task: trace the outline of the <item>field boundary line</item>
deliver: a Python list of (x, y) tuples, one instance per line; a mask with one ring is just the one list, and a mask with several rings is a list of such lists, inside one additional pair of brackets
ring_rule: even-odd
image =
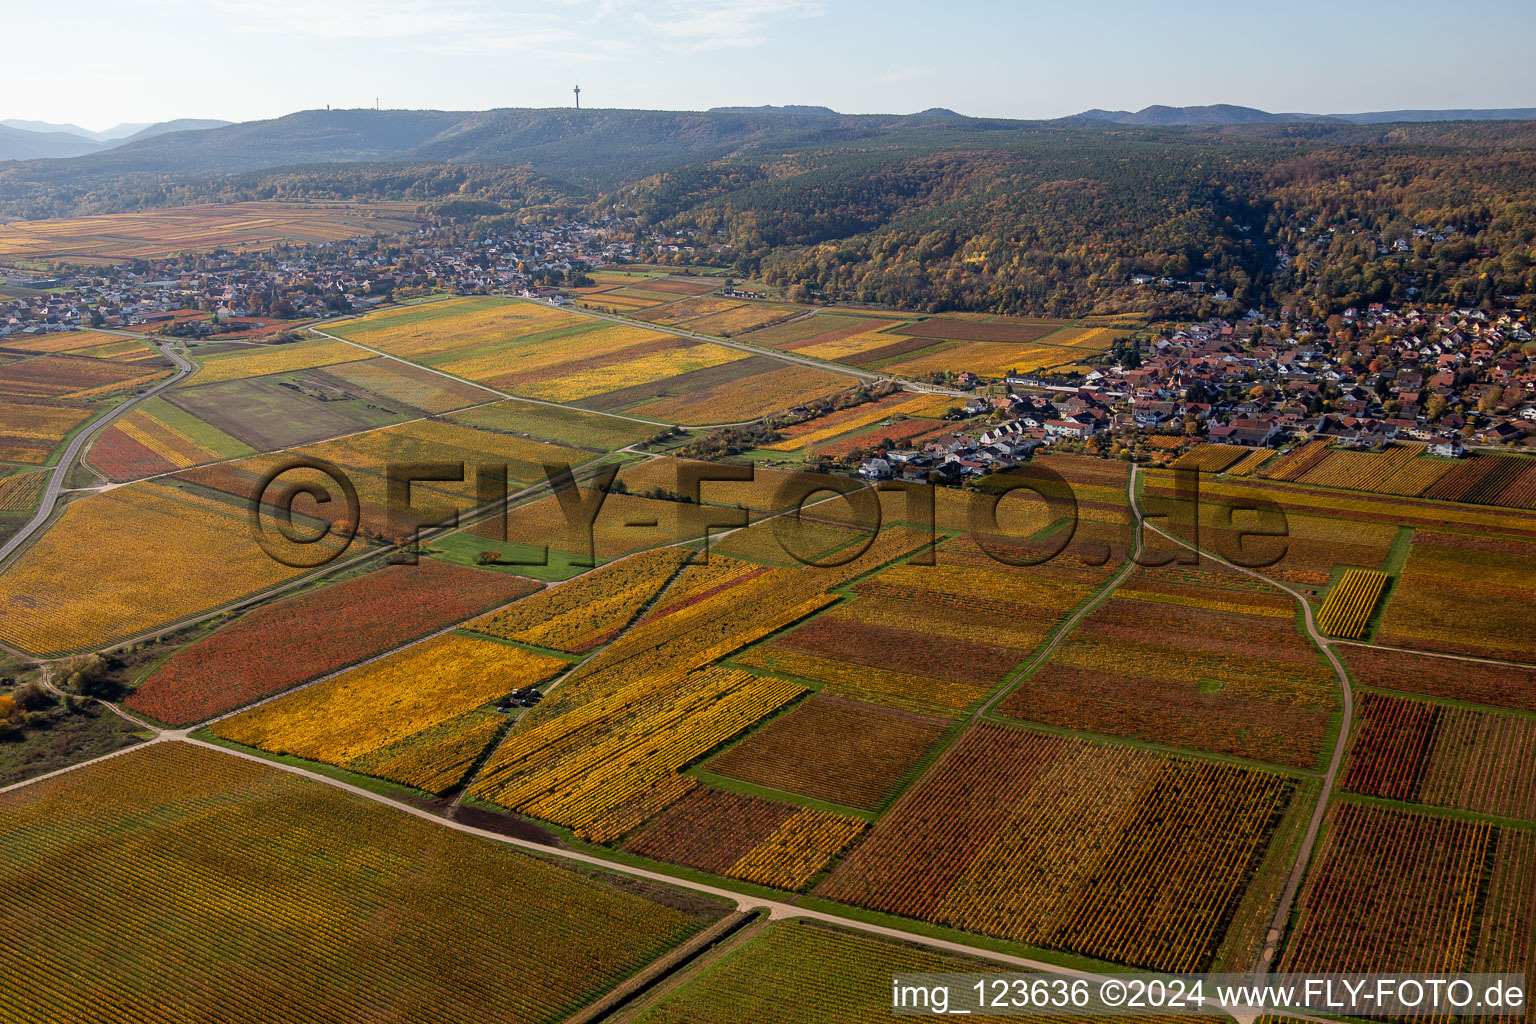
[(194, 374), (198, 367), (173, 349), (170, 342), (157, 346), (177, 366), (177, 372), (153, 385), (109, 410), (76, 434), (60, 457), (39, 501), (38, 510), (27, 524), (0, 546), (0, 571), (10, 568), (7, 564), (53, 516), (73, 465), (91, 440), (108, 426), (146, 400)]
[(581, 409), (551, 401), (520, 396), (460, 377), (424, 364), (412, 361), (352, 340), (332, 334), (315, 327), (308, 327), (309, 331), (327, 339), (350, 345), (400, 363), (435, 374), (449, 380), (468, 385), (499, 396), (499, 400), (519, 401), (634, 422), (659, 427), (670, 427), (674, 424), (605, 411)]
[(566, 1019), (563, 1024), (594, 1024), (623, 1009), (714, 948), (756, 920), (759, 915), (752, 911), (736, 910), (662, 955), (596, 1000)]
[[(439, 414), (427, 413), (397, 422), (294, 443), (265, 451), (255, 449), (252, 454), (205, 461), (128, 480), (105, 479), (102, 485), (74, 490), (94, 493), (136, 483), (157, 481), (191, 471), (292, 452), (296, 449), (312, 445), (318, 445), (421, 422), (443, 420), (452, 415), (499, 404), (502, 399), (491, 399)], [(101, 472), (85, 462), (91, 452), (82, 453), (80, 466), (100, 476)]]
[(1017, 685), (1042, 666), (1084, 619), (1095, 611), (1119, 589), (1139, 565), (1138, 559), (1142, 552), (1144, 541), (1134, 495), (1136, 479), (1134, 464), (1127, 476), (1127, 500), (1135, 525), (1132, 549), (1123, 567), (1077, 607), (1061, 624), (1034, 657), (1008, 674), (992, 695), (972, 713), (969, 720), (974, 721), (989, 717), (993, 707), (1015, 689)]
[(1536, 664), (1507, 660), (1414, 649), (1381, 644), (1368, 641), (1337, 638), (1334, 642), (1339, 645), (1389, 651), (1391, 652), (1501, 667), (1536, 671)]
[[(770, 899), (764, 899), (567, 848), (553, 847), (444, 818), (426, 809), (297, 766), (273, 761), (247, 752), (224, 747), (188, 736), (179, 741), (225, 755), (239, 758), (318, 782), (456, 831), (523, 850), (529, 854), (572, 861), (664, 885), (691, 890), (734, 903), (739, 910), (767, 909), (771, 920), (810, 919), (861, 932), (1021, 968), (1031, 972), (1080, 978), (1090, 981), (1108, 981), (1110, 976), (903, 930)], [(1211, 1008), (1233, 1016), (1233, 1009), (1211, 1002)], [(1319, 1024), (1333, 1024), (1316, 1017)]]
[(1278, 955), (1279, 944), (1291, 915), (1291, 910), (1308, 869), (1338, 777), (1349, 741), (1354, 709), (1354, 697), (1349, 675), (1329, 639), (1318, 630), (1312, 607), (1299, 592), (1250, 568), (1237, 565), (1167, 532), (1147, 520), (1142, 514), (1135, 496), (1135, 481), (1140, 467), (1131, 465), (1131, 509), (1140, 529), (1149, 528), (1162, 537), (1202, 557), (1278, 588), (1291, 596), (1301, 607), (1308, 636), (1333, 667), (1342, 688), (1343, 706), (1340, 726), (1328, 767), (1323, 776), (1318, 799), (1272, 921), (1256, 972), (1261, 974), (1272, 970)]
[(809, 357), (798, 357), (775, 349), (697, 333), (678, 328), (656, 325), (611, 314), (601, 313), (573, 305), (569, 306), (540, 302), (539, 304), (622, 325), (640, 327), (693, 341), (720, 345), (756, 355), (762, 355), (826, 372), (840, 373), (868, 383), (893, 378), (891, 374), (876, 373), (838, 363), (822, 362)]

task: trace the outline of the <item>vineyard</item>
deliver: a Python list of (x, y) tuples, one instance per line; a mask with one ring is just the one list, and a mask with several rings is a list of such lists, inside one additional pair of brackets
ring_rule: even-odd
[(1247, 883), (1294, 791), (1292, 782), (1279, 775), (1233, 765), (1184, 759), (985, 724), (972, 728), (814, 891), (828, 898), (1015, 941), (1158, 970), (1191, 971), (1209, 968)]
[(1457, 706), (1444, 705), (1368, 692), (1361, 699), (1348, 762), (1340, 785), (1347, 791), (1364, 795), (1483, 813), (1503, 818), (1536, 820), (1536, 718)]
[(836, 568), (767, 569), (742, 563), (687, 566), (658, 604), (626, 633), (575, 671), (556, 693), (535, 711), (535, 718), (547, 717), (617, 691), (654, 673), (663, 676), (706, 667), (823, 608), (837, 600), (827, 591), (920, 547), (927, 539), (919, 532), (898, 528), (884, 531), (862, 555)]
[[(866, 353), (860, 365), (877, 365), (911, 377), (937, 371), (971, 372), (981, 376), (1000, 378), (1011, 372), (1029, 372), (1077, 363), (1094, 353), (1106, 350), (1129, 332), (1103, 327), (1058, 327), (1041, 336), (1041, 343), (986, 340), (911, 338), (899, 359), (869, 361), (871, 353)], [(961, 328), (946, 328), (946, 333), (972, 334), (996, 328), (1006, 331), (1012, 326), (987, 323), (967, 323)], [(927, 328), (935, 322), (931, 320), (901, 329), (904, 333)]]
[[(720, 1024), (724, 1021), (775, 1021), (790, 1024), (880, 1024), (891, 1019), (891, 976), (900, 973), (971, 973), (996, 971), (995, 963), (804, 920), (776, 921), (745, 945), (717, 961), (639, 1018), (639, 1024)], [(1113, 1018), (1125, 1024), (1195, 1024), (1196, 1018), (1125, 1016)], [(1040, 1024), (1065, 1024), (1072, 1019), (1082, 1024), (1092, 1018), (1035, 1017)], [(968, 1020), (992, 1024), (1017, 1019), (1003, 1016), (970, 1016)]]
[[(867, 533), (858, 529), (804, 517), (796, 528), (786, 527), (786, 520), (759, 521), (710, 543), (711, 560), (718, 555), (776, 566), (793, 568), (801, 564), (799, 560), (822, 561), (839, 550), (855, 550), (867, 537)], [(786, 544), (785, 536), (792, 537)]]
[(1426, 445), (1393, 443), (1377, 451), (1333, 447), (1329, 439), (1317, 439), (1295, 449), (1258, 474), (1273, 480), (1388, 495), (1524, 509), (1536, 509), (1536, 460), (1507, 455), (1479, 453), (1457, 460), (1427, 455)]
[(1350, 568), (1335, 586), (1331, 588), (1325, 601), (1318, 613), (1318, 625), (1328, 636), (1358, 640), (1363, 636), (1370, 618), (1388, 581), (1388, 576), (1381, 572)]
[[(578, 554), (585, 558), (590, 553), (601, 562), (662, 544), (671, 544), (703, 534), (702, 520), (709, 515), (694, 504), (610, 492), (602, 501), (589, 533), (581, 521), (566, 514), (556, 495), (511, 508), (506, 517), (506, 535), (509, 540)], [(490, 518), (470, 527), (468, 532), (484, 539), (486, 550), (497, 550), (496, 524)], [(596, 502), (599, 493), (590, 488), (579, 488), (578, 494), (587, 507)]]
[(332, 462), (352, 470), (384, 478), (392, 464), (438, 462), (466, 464), (465, 481), (436, 481), (433, 486), (462, 497), (466, 508), (473, 504), (475, 495), (474, 466), (485, 463), (507, 463), (509, 480), (525, 483), (545, 480), (544, 464), (568, 465), (585, 460), (586, 455), (563, 446), (461, 425), (443, 420), (429, 419), (404, 423), (295, 449), (295, 453)]
[(653, 271), (634, 271), (596, 270), (589, 274), (594, 282), (592, 286), (572, 289), (578, 296), (578, 305), (610, 312), (621, 312), (631, 315), (690, 296), (700, 295), (713, 291), (717, 286), (715, 281), (684, 276), (672, 277)]
[[(746, 306), (742, 301), (714, 295), (702, 294), (691, 297), (675, 298), (669, 301), (661, 297), (667, 293), (658, 293), (643, 296), (658, 299), (658, 305), (634, 317), (645, 322), (667, 326), (679, 326), (689, 321), (701, 319), (715, 314)], [(629, 294), (640, 298), (642, 292), (649, 292), (649, 288), (643, 287), (624, 289)]]
[(1468, 458), (1424, 492), (1424, 497), (1477, 504), (1508, 504), (1502, 497), (1509, 492), (1512, 497), (1523, 499), (1517, 507), (1529, 508), (1530, 472), (1536, 468), (1536, 461), (1515, 456), (1478, 454)]
[(593, 834), (592, 828), (621, 806), (663, 784), (681, 768), (806, 691), (803, 686), (716, 667), (700, 671), (652, 672), (616, 690), (610, 697), (592, 700), (563, 714), (517, 728), (497, 750), (471, 787), (471, 794), (516, 811)]
[(1203, 567), (1142, 567), (1073, 631), (1039, 670), (1025, 680), (998, 705), (998, 713), (1016, 719), (1133, 738), (1305, 768), (1315, 767), (1323, 751), (1330, 716), (1336, 705), (1334, 676), (1294, 626), (1294, 600), (1266, 584), (1209, 564)]
[(1249, 449), (1237, 446), (1218, 444), (1205, 444), (1197, 447), (1170, 463), (1172, 469), (1192, 469), (1207, 473), (1220, 473), (1249, 458), (1252, 454)]
[[(0, 995), (10, 1020), (39, 1024), (68, 1020), (238, 1020), (258, 1024), (326, 1020), (558, 1022), (698, 930), (703, 921), (630, 887), (624, 889), (249, 761), (179, 743), (163, 743), (0, 797), (0, 858), (8, 895), (0, 909)], [(554, 951), (536, 970), (508, 970), (508, 934), (524, 949)], [(70, 964), (70, 983), (45, 986), (30, 984), (39, 961)]]
[[(496, 355), (516, 345), (521, 339), (534, 339), (563, 330), (586, 327), (597, 323), (574, 313), (553, 309), (545, 305), (492, 298), (456, 298), (434, 303), (390, 308), (371, 313), (362, 318), (329, 326), (327, 332), (389, 354), (445, 369), (442, 361), (469, 358), (482, 354)], [(479, 380), (467, 372), (457, 375)]]
[(1486, 824), (1340, 802), (1333, 806), (1314, 866), (1299, 898), (1300, 923), (1286, 945), (1279, 971), (1382, 972), (1528, 971), (1532, 964), (1532, 880), (1536, 862), (1536, 838), (1529, 832)]
[(1282, 481), (1295, 481), (1318, 466), (1329, 457), (1332, 441), (1325, 439), (1311, 441), (1285, 454), (1281, 458), (1264, 469), (1259, 475), (1264, 478)]
[[(526, 397), (577, 403), (591, 409), (615, 410), (666, 399), (680, 401), (678, 420), (709, 423), (714, 412), (749, 406), (751, 393), (760, 385), (772, 391), (796, 390), (805, 398), (823, 391), (823, 379), (800, 376), (791, 384), (769, 374), (782, 366), (726, 346), (689, 340), (636, 325), (612, 323), (534, 303), (500, 299), (456, 299), (424, 306), (384, 310), (332, 328), (337, 335), (438, 370)], [(743, 419), (774, 410), (760, 407)]]
[(643, 607), (668, 584), (691, 554), (682, 548), (668, 547), (634, 555), (578, 577), (473, 621), (467, 628), (485, 634), (570, 653), (582, 653), (605, 642), (630, 623)]
[(857, 435), (817, 447), (814, 454), (837, 459), (846, 459), (860, 454), (874, 447), (886, 448), (899, 446), (903, 442), (909, 442), (918, 447), (925, 438), (951, 432), (953, 426), (931, 419), (911, 418), (873, 428)]
[(0, 448), (0, 460), (33, 465), (44, 464), (53, 452), (74, 429), (97, 412), (96, 407), (86, 404), (73, 404), (0, 393)]
[(866, 823), (860, 819), (794, 806), (734, 792), (698, 787), (623, 844), (631, 852), (744, 881), (798, 892), (865, 829)]
[[(1130, 558), (1134, 541), (1133, 520), (1127, 500), (1127, 467), (1123, 462), (1071, 455), (1037, 455), (1038, 465), (1059, 475), (1070, 487), (1075, 501), (1077, 520), (1070, 544), (1041, 568), (1064, 564), (1086, 567), (1105, 567)], [(1065, 517), (1046, 523), (1052, 514), (1021, 515), (1015, 508), (1031, 509), (1031, 499), (1007, 497), (996, 507), (997, 534), (984, 524), (979, 533), (972, 519), (978, 507), (985, 510), (985, 498), (957, 493), (954, 498), (969, 498), (965, 503), (946, 498), (949, 489), (941, 491), (938, 514), (941, 528), (965, 531), (973, 542), (987, 544), (989, 551), (1000, 551), (1004, 557), (1038, 561), (1042, 556), (1040, 549), (1054, 550), (1055, 531), (1068, 528)], [(1009, 474), (1000, 474), (997, 485), (1007, 485)], [(1041, 541), (1023, 540), (1042, 531)], [(1033, 501), (1033, 509), (1040, 509), (1040, 502)]]
[[(1061, 320), (1042, 320), (1011, 318), (967, 319), (948, 317), (931, 317), (898, 327), (892, 333), (906, 336), (940, 340), (989, 342), (1018, 344), (1039, 341), (1067, 326), (1070, 322)], [(1057, 337), (1064, 338), (1074, 332), (1062, 332)], [(1063, 339), (1054, 343), (1071, 344)]]
[(355, 385), (388, 401), (403, 403), (424, 413), (438, 415), (493, 400), (496, 396), (479, 387), (461, 383), (396, 360), (381, 357), (332, 365), (325, 372), (343, 382)]
[(414, 204), (370, 202), (366, 204), (329, 203), (313, 206), (275, 202), (250, 202), (215, 205), (196, 205), (130, 213), (0, 224), (0, 255), (9, 259), (55, 260), (83, 264), (123, 262), (217, 248), (266, 249), (281, 241), (310, 242), (336, 241), (373, 233), (406, 230), (416, 225)]
[[(60, 519), (0, 575), (0, 639), (36, 654), (54, 654), (82, 648), (97, 648), (280, 584), (304, 571), (278, 563), (252, 541), (244, 508), (158, 484), (132, 484), (69, 503)], [(72, 580), (68, 588), (56, 586), (58, 579)]]
[(939, 738), (947, 724), (945, 720), (900, 713), (822, 696), (803, 702), (705, 764), (710, 772), (824, 801), (871, 810)]
[(249, 746), (346, 767), (360, 768), (381, 750), (424, 733), (516, 690), (545, 681), (564, 669), (566, 662), (495, 642), (451, 634), (433, 638), (214, 724), (217, 736)]
[(262, 606), (169, 658), (125, 701), (128, 707), (176, 727), (200, 721), (375, 656), (538, 589), (532, 581), (423, 559), (416, 565), (389, 566), (361, 576)]
[(166, 401), (156, 398), (144, 403), (116, 421), (93, 442), (84, 460), (112, 480), (127, 481), (207, 463), (252, 455), (252, 448)]
[(911, 549), (917, 537), (900, 530), (888, 532), (858, 560), (836, 570), (794, 570), (763, 568), (722, 558), (684, 567), (658, 601), (640, 620), (575, 671), (503, 741), (471, 786), (472, 795), (518, 812), (576, 829), (579, 835), (602, 842), (617, 838), (689, 791), (674, 780), (681, 769), (807, 692), (799, 684), (717, 666), (717, 662), (758, 639), (819, 610), (835, 599), (824, 590)]
[(0, 511), (11, 512), (29, 510), (35, 506), (45, 490), (48, 474), (41, 471), (21, 471), (0, 476)]
[[(792, 452), (809, 448), (864, 427), (879, 423), (894, 416), (910, 414), (933, 403), (931, 397), (898, 393), (833, 413), (783, 430), (785, 439), (766, 446), (766, 450)], [(930, 423), (934, 428), (940, 424)]]
[[(746, 354), (726, 346), (701, 342), (691, 343), (666, 335), (658, 335), (627, 326), (615, 326), (584, 336), (581, 346), (561, 347), (562, 361), (548, 369), (510, 371), (494, 378), (496, 386), (527, 397), (575, 403), (622, 391), (630, 394), (668, 378), (679, 377), (748, 358)], [(609, 408), (610, 402), (601, 402), (590, 407)]]
[(679, 326), (691, 331), (728, 338), (785, 320), (800, 311), (797, 307), (756, 303), (740, 303), (735, 306), (682, 322)]
[[(995, 561), (970, 540), (941, 543), (932, 566), (898, 564), (854, 585), (858, 597), (742, 656), (741, 663), (822, 681), (827, 693), (890, 707), (952, 717), (981, 699), (1047, 637), (1057, 622), (1107, 578), (1107, 571), (1062, 558), (1045, 565), (1017, 568)], [(934, 658), (932, 652), (943, 644), (964, 644), (964, 658)]]
[[(1255, 499), (1277, 501), (1291, 519), (1325, 519), (1357, 526), (1367, 525), (1435, 531), (1466, 530), (1516, 538), (1536, 538), (1536, 516), (1524, 511), (1377, 494), (1360, 491), (1351, 492), (1254, 478), (1201, 480), (1200, 501), (1250, 507)], [(1171, 494), (1171, 475), (1154, 469), (1147, 474), (1147, 493)], [(1344, 562), (1336, 559), (1330, 565)]]
[(88, 330), (75, 330), (32, 337), (8, 337), (4, 347), (11, 352), (32, 354), (61, 353), (130, 362), (151, 361), (162, 358), (161, 353), (146, 341)]
[[(833, 343), (843, 338), (876, 333), (904, 322), (896, 318), (856, 315), (839, 311), (827, 311), (815, 310), (811, 315), (764, 327), (752, 332), (749, 341), (757, 345), (810, 354), (813, 347)], [(824, 355), (820, 358), (836, 358)]]
[(1326, 459), (1296, 479), (1304, 484), (1389, 493), (1400, 493), (1385, 490), (1388, 481), (1410, 479), (1424, 472), (1423, 467), (1443, 468), (1446, 463), (1423, 456), (1425, 449), (1418, 445), (1393, 445), (1380, 452), (1340, 449), (1328, 449)]
[(460, 785), (486, 749), (499, 736), (507, 724), (504, 714), (482, 708), (474, 710), (347, 761), (345, 766), (351, 770), (436, 794), (441, 794)]
[[(1402, 523), (1409, 523), (1400, 509), (1394, 513), (1381, 499), (1360, 498), (1321, 491), (1308, 493), (1335, 495), (1317, 503), (1304, 502), (1290, 490), (1230, 478), (1201, 482), (1199, 493), (1199, 529), (1201, 546), (1226, 558), (1267, 565), (1262, 571), (1273, 577), (1314, 589), (1326, 585), (1334, 569), (1341, 566), (1371, 567), (1385, 565)], [(1169, 514), (1162, 527), (1182, 539), (1191, 539), (1193, 526), (1188, 502), (1180, 502), (1171, 472), (1152, 470), (1147, 472), (1144, 493), (1148, 499), (1178, 502), (1165, 508), (1150, 507), (1149, 511)], [(1285, 515), (1283, 540), (1254, 535), (1255, 516), (1235, 510), (1276, 507)], [(1272, 514), (1263, 522), (1279, 528), (1278, 518)], [(1428, 520), (1443, 526), (1445, 519)]]
[[(895, 336), (888, 328), (901, 322), (892, 320), (821, 316), (815, 319), (824, 323), (823, 333), (781, 345), (784, 350), (811, 357), (861, 366), (930, 346), (933, 341), (925, 339), (918, 340)], [(760, 334), (754, 334), (752, 341), (770, 332), (772, 328)]]
[(201, 357), (199, 370), (182, 386), (190, 387), (306, 369), (374, 358), (374, 354), (362, 348), (339, 341), (319, 338), (282, 345), (274, 348), (247, 348)]
[(765, 367), (758, 372), (713, 383), (702, 381), (697, 386), (667, 389), (683, 392), (629, 406), (627, 414), (666, 422), (686, 425), (739, 422), (824, 399), (853, 385), (854, 379), (816, 368), (783, 364), (777, 361), (754, 362), (751, 368)]
[(450, 421), (497, 432), (527, 435), (555, 443), (604, 451), (610, 451), (644, 440), (656, 432), (656, 428), (644, 423), (572, 409), (518, 400), (509, 400), (456, 413), (448, 417)]
[(63, 354), (44, 354), (14, 362), (0, 363), (0, 396), (8, 402), (18, 399), (57, 399), (65, 402), (96, 399), (142, 386), (169, 375), (169, 361), (158, 355), (144, 362), (125, 362), (116, 360)]
[[(511, 486), (546, 480), (545, 463), (569, 467), (591, 457), (590, 453), (550, 443), (436, 419), (412, 421), (296, 448), (281, 454), (257, 456), (180, 471), (173, 478), (237, 498), (237, 510), (242, 513), (255, 498), (264, 477), (289, 461), (289, 456), (331, 462), (344, 471), (358, 491), (360, 536), (399, 542), (413, 535), (418, 525), (438, 522), (457, 511), (464, 512), (478, 504), (477, 466), (504, 463)], [(443, 462), (455, 470), (463, 466), (463, 480), (419, 481), (411, 485), (409, 512), (402, 501), (390, 497), (387, 479), (391, 465)], [(512, 532), (514, 539), (542, 542), (553, 527), (566, 525), (554, 497), (548, 499), (550, 527), (529, 524), (527, 533)], [(317, 474), (309, 478), (328, 488), (336, 486)], [(534, 506), (522, 506), (512, 516), (527, 515)]]
[(1398, 580), (1377, 634), (1377, 641), (1385, 645), (1524, 662), (1536, 662), (1536, 632), (1528, 628), (1528, 611), (1536, 597), (1536, 544), (1488, 537), (1422, 531), (1416, 531), (1404, 570)]
[(1536, 670), (1491, 664), (1438, 658), (1408, 653), (1345, 645), (1337, 648), (1353, 677), (1360, 685), (1536, 713)]
[(1251, 476), (1267, 463), (1274, 453), (1268, 449), (1261, 448), (1252, 451), (1226, 469), (1226, 473), (1231, 476), (1246, 477)]

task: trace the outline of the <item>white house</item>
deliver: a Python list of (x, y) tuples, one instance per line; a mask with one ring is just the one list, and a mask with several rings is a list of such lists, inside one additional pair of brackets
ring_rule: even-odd
[(892, 474), (891, 464), (885, 458), (873, 458), (864, 461), (858, 471), (861, 476), (871, 479), (888, 479)]

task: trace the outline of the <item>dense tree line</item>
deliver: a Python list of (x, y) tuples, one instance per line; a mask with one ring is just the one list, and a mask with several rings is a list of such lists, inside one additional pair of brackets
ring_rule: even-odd
[[(254, 199), (383, 199), (412, 202), (449, 232), (518, 223), (611, 217), (614, 233), (645, 245), (658, 234), (692, 244), (692, 254), (651, 253), (674, 262), (719, 263), (790, 290), (795, 297), (864, 302), (925, 311), (963, 309), (1046, 316), (1133, 309), (1169, 316), (1231, 315), (1258, 304), (1297, 305), (1325, 313), (1368, 301), (1490, 304), (1536, 303), (1536, 122), (1450, 122), (1410, 125), (1284, 124), (1202, 129), (989, 121), (976, 119), (670, 117), (656, 112), (607, 112), (589, 124), (568, 113), (490, 119), (464, 135), (462, 152), (435, 141), (432, 160), (344, 162), (201, 176), (149, 171), (124, 161), (46, 161), (0, 167), (0, 215), (36, 217)], [(675, 159), (662, 159), (669, 139), (679, 148)]]

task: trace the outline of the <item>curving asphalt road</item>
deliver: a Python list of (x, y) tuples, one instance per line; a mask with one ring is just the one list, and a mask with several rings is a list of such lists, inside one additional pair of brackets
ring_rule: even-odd
[(1137, 522), (1170, 541), (1207, 559), (1269, 584), (1292, 596), (1302, 608), (1307, 635), (1327, 658), (1341, 685), (1343, 700), (1341, 725), (1309, 824), (1268, 931), (1259, 969), (1263, 971), (1273, 970), (1279, 942), (1290, 916), (1291, 910), (1311, 859), (1348, 744), (1354, 710), (1354, 697), (1349, 677), (1334, 648), (1333, 641), (1317, 628), (1312, 609), (1302, 594), (1283, 583), (1249, 568), (1237, 565), (1187, 542), (1157, 527), (1143, 517), (1135, 498), (1135, 484), (1138, 468), (1133, 462), (1131, 470), (1131, 509)]
[(58, 498), (66, 483), (76, 458), (88, 442), (109, 425), (140, 403), (165, 389), (173, 386), (196, 370), (195, 365), (171, 349), (170, 344), (160, 344), (159, 350), (174, 362), (178, 368), (176, 373), (121, 404), (80, 432), (70, 443), (56, 465), (45, 489), (36, 514), (27, 524), (0, 547), (0, 564), (6, 559), (47, 523), (53, 512)]

